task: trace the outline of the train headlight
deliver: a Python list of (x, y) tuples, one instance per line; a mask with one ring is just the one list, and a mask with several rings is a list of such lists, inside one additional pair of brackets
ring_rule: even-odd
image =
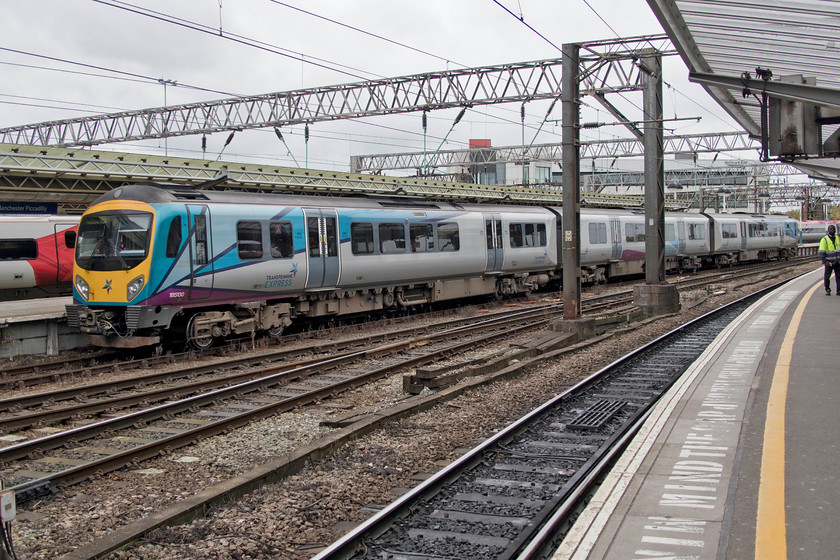
[(80, 276), (76, 276), (75, 283), (75, 287), (80, 296), (86, 301), (89, 300), (89, 286), (87, 282)]
[(129, 282), (127, 286), (127, 301), (133, 300), (139, 293), (142, 289), (144, 285), (144, 277), (145, 276), (141, 275)]

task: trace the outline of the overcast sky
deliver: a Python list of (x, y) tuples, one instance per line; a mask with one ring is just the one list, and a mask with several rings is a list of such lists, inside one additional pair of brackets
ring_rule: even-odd
[[(645, 0), (219, 0), (135, 0), (129, 3), (112, 0), (0, 0), (4, 31), (0, 39), (0, 128), (90, 115), (224, 98), (233, 95), (258, 94), (467, 67), (556, 58), (561, 54), (553, 45), (663, 33)], [(351, 155), (423, 150), (421, 115), (416, 113), (311, 125), (308, 150), (303, 142), (303, 124), (284, 129), (288, 150), (270, 130), (240, 132), (223, 152), (222, 159), (295, 166), (292, 157), (311, 168), (347, 171)], [(700, 87), (687, 81), (687, 71), (678, 56), (665, 59), (665, 117), (700, 117), (700, 122), (686, 120), (665, 123), (670, 133), (679, 134), (736, 131), (737, 126)], [(471, 109), (451, 133), (442, 149), (464, 149), (470, 139), (490, 139), (495, 146), (520, 145), (522, 138), (518, 103), (501, 106)], [(200, 136), (102, 146), (96, 148), (202, 158)], [(526, 104), (526, 143), (559, 143), (561, 127), (550, 122), (534, 137), (547, 111), (547, 102)], [(429, 114), (427, 144), (434, 150), (448, 132), (459, 110), (442, 110)], [(584, 131), (584, 139), (629, 138), (628, 131), (616, 127)], [(228, 133), (217, 133), (208, 137), (206, 158), (217, 159)], [(615, 121), (606, 111), (584, 107), (583, 120)], [(643, 119), (638, 108), (622, 100), (614, 100), (630, 119)], [(262, 44), (264, 49), (239, 43), (236, 38)], [(641, 92), (627, 96), (641, 108)], [(546, 39), (542, 38), (507, 10), (520, 17)], [(593, 99), (583, 99), (590, 107), (599, 107)], [(551, 118), (561, 118), (558, 104)], [(182, 26), (163, 20), (179, 18)]]

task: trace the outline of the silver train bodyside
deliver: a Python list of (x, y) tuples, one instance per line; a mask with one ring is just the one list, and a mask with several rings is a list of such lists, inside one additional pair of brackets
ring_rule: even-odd
[[(210, 346), (215, 338), (264, 330), (276, 336), (296, 319), (347, 315), (491, 294), (499, 297), (532, 291), (561, 281), (560, 241), (562, 208), (446, 203), (402, 198), (309, 197), (206, 192), (146, 185), (122, 187), (104, 196), (84, 214), (76, 255), (74, 305), (68, 306), (68, 322), (86, 332), (97, 346), (143, 346), (160, 342), (167, 335), (183, 336), (196, 347)], [(675, 272), (754, 259), (787, 258), (795, 254), (798, 231), (795, 222), (779, 216), (666, 214), (666, 266)], [(644, 272), (644, 213), (622, 210), (585, 209), (581, 212), (581, 268), (583, 283), (601, 282)], [(113, 254), (91, 257), (101, 247), (110, 247)], [(103, 232), (85, 224), (107, 223)]]
[(800, 240), (801, 243), (819, 243), (823, 237), (825, 237), (827, 233), (827, 229), (829, 225), (835, 225), (836, 229), (840, 228), (840, 222), (833, 220), (811, 220), (809, 221), (801, 221), (800, 224), (801, 235)]

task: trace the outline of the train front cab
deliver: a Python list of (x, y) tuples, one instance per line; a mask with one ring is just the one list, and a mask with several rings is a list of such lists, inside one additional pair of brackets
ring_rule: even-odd
[(77, 236), (73, 277), (73, 289), (74, 305), (67, 306), (68, 323), (87, 334), (92, 343), (107, 347), (106, 339), (112, 337), (118, 340), (130, 333), (132, 318), (127, 316), (126, 309), (131, 302), (141, 299), (146, 290), (150, 274), (149, 248), (155, 213), (150, 205), (136, 202), (110, 201), (97, 206), (95, 211), (86, 213), (80, 223)]

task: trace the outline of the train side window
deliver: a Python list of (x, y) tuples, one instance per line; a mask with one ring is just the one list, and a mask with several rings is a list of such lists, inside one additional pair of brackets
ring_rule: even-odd
[(38, 254), (38, 249), (36, 239), (4, 239), (0, 241), (0, 260), (32, 260), (37, 258)]
[(536, 235), (536, 229), (535, 224), (527, 223), (529, 224), (524, 224), (525, 232), (524, 238), (526, 247), (532, 247), (537, 246), (538, 242)]
[(704, 240), (706, 237), (706, 233), (705, 224), (688, 224), (688, 240)]
[(545, 224), (540, 223), (536, 225), (536, 245), (542, 247), (547, 246), (547, 241), (546, 228)]
[(721, 230), (721, 234), (722, 238), (727, 239), (738, 238), (737, 224), (722, 224)]
[(634, 223), (627, 223), (625, 226), (625, 238), (626, 242), (645, 242), (645, 228), (644, 224)]
[(432, 224), (424, 223), (419, 224), (411, 224), (409, 229), (411, 241), (411, 248), (412, 252), (425, 252), (434, 250), (434, 236)]
[(273, 221), (269, 223), (270, 245), (270, 253), (272, 258), (291, 258), (294, 254), (292, 236), (293, 231), (291, 222), (285, 221)]
[(237, 224), (237, 248), (239, 258), (244, 260), (253, 259), (258, 259), (262, 257), (262, 231), (260, 222), (256, 221), (242, 221)]
[(754, 238), (757, 237), (763, 237), (767, 236), (767, 229), (766, 224), (762, 223), (755, 224), (754, 222), (749, 225), (749, 236)]
[(359, 255), (364, 254), (374, 254), (374, 245), (373, 226), (369, 223), (351, 223), (351, 245), (353, 254)]
[(336, 222), (336, 218), (332, 217), (325, 217), (324, 220), (326, 239), (327, 249), (327, 257), (334, 257), (338, 256), (338, 240)]
[[(486, 235), (487, 249), (491, 250), (494, 249), (503, 249), (503, 241), (501, 224), (500, 220), (486, 221)], [(495, 229), (495, 244), (493, 233)]]
[(589, 231), (589, 238), (590, 244), (607, 244), (607, 230), (606, 223), (589, 223), (588, 227)]
[(440, 223), (437, 227), (437, 237), (439, 245), (439, 250), (443, 252), (454, 251), (458, 251), (460, 248), (459, 231), (457, 223)]
[(181, 244), (182, 240), (181, 215), (176, 215), (171, 222), (167, 237), (166, 250), (165, 254), (167, 258), (174, 258), (178, 255), (178, 250)]
[(524, 245), (527, 247), (531, 247), (535, 246), (534, 231), (534, 224), (524, 224), (524, 228), (525, 232), (524, 237)]
[(70, 229), (65, 231), (64, 235), (65, 243), (65, 247), (71, 249), (75, 248), (76, 238), (77, 238), (77, 234), (75, 230)]
[(385, 223), (379, 225), (378, 229), (379, 235), (380, 253), (384, 254), (405, 253), (405, 233), (404, 224), (398, 223)]
[(522, 224), (514, 224), (509, 224), (509, 228), (510, 244), (511, 248), (518, 248), (523, 246), (524, 244), (522, 228)]

